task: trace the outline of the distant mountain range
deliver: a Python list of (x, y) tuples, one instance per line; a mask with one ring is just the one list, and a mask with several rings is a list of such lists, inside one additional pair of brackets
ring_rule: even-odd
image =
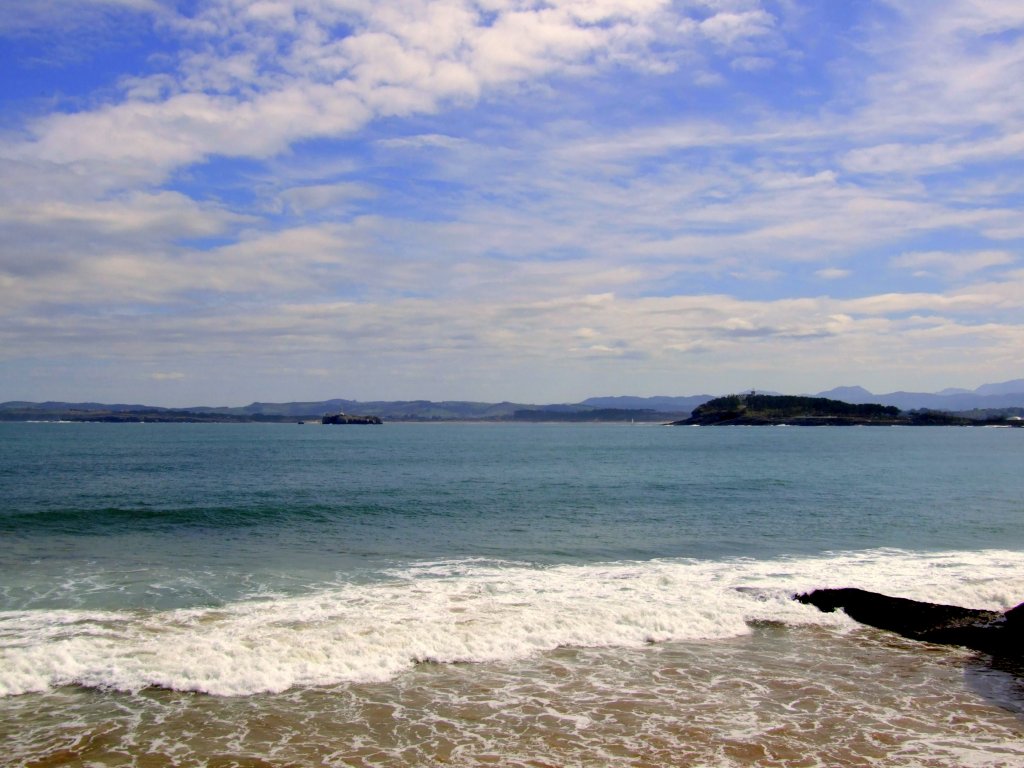
[[(809, 395), (857, 404), (877, 404), (895, 406), (905, 411), (923, 409), (957, 412), (981, 409), (1024, 408), (1024, 378), (999, 383), (985, 384), (973, 390), (961, 389), (947, 389), (934, 393), (900, 391), (882, 394), (875, 394), (860, 386), (842, 386)], [(659, 411), (690, 411), (713, 398), (710, 394), (686, 397), (597, 397), (584, 400), (581, 405), (600, 408), (610, 408), (651, 409)], [(777, 395), (781, 393), (757, 390), (761, 394)]]
[(902, 410), (929, 409), (957, 412), (978, 409), (997, 409), (1024, 406), (1024, 378), (993, 384), (985, 384), (973, 390), (957, 389), (946, 389), (936, 393), (928, 393), (900, 391), (883, 394), (875, 394), (859, 386), (845, 386), (818, 393), (816, 396), (840, 400), (854, 404), (873, 403), (896, 406)]
[[(668, 417), (685, 418), (696, 408), (716, 396), (703, 395), (642, 397), (628, 396), (593, 397), (578, 403), (538, 405), (508, 402), (490, 403), (467, 401), (362, 401), (343, 399), (302, 402), (270, 403), (257, 402), (237, 407), (196, 406), (187, 408), (166, 408), (136, 404), (120, 404), (12, 401), (0, 403), (0, 420), (62, 419), (120, 421), (289, 421), (321, 418), (324, 414), (340, 412), (379, 417), (387, 421), (508, 420), (540, 421), (631, 420), (663, 421)], [(842, 386), (812, 395), (855, 404), (875, 403), (894, 406), (902, 410), (930, 409), (954, 412), (977, 410), (1024, 409), (1024, 378), (980, 386), (974, 390), (948, 389), (936, 393), (898, 392), (875, 394), (860, 386)]]

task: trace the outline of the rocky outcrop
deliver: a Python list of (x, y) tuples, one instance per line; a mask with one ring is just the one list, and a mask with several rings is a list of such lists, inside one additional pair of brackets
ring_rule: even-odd
[(674, 426), (736, 425), (750, 426), (769, 425), (818, 426), (1024, 426), (1024, 421), (1013, 421), (1000, 416), (974, 420), (950, 413), (923, 410), (901, 413), (898, 408), (874, 403), (850, 403), (818, 397), (751, 394), (733, 395), (712, 399), (697, 407), (688, 419), (670, 423)]
[(321, 424), (330, 424), (334, 425), (343, 424), (354, 424), (358, 425), (375, 424), (382, 424), (382, 420), (376, 416), (367, 416), (351, 415), (343, 413), (332, 414), (324, 415), (321, 420)]
[(815, 606), (826, 613), (841, 609), (854, 620), (878, 628), (895, 632), (910, 639), (942, 644), (959, 645), (998, 656), (1024, 659), (1024, 603), (1006, 612), (972, 609), (893, 597), (856, 588), (822, 589), (794, 596), (798, 601)]
[(896, 423), (900, 417), (899, 409), (876, 404), (853, 404), (831, 399), (800, 396), (766, 395), (753, 393), (733, 395), (713, 399), (697, 407), (692, 413), (690, 418), (673, 424), (682, 425), (734, 425), (791, 424), (827, 425), (886, 424)]

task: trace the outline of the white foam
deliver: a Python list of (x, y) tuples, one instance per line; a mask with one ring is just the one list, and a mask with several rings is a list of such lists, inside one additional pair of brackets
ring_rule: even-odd
[(0, 695), (11, 695), (71, 684), (131, 691), (153, 686), (223, 695), (242, 695), (343, 682), (390, 680), (419, 662), (477, 662), (509, 660), (560, 647), (635, 647), (654, 642), (723, 639), (749, 632), (748, 621), (767, 620), (841, 627), (852, 625), (842, 614), (824, 614), (790, 599), (791, 594), (823, 586), (855, 586), (918, 599), (984, 608), (1008, 608), (1024, 596), (1024, 553), (999, 551), (922, 554), (886, 549), (813, 558), (713, 561), (676, 560), (542, 567), (470, 560), (423, 564), (392, 572), (390, 581), (367, 584), (343, 584), (298, 597), (261, 597), (214, 608), (158, 612), (28, 611), (0, 613)]

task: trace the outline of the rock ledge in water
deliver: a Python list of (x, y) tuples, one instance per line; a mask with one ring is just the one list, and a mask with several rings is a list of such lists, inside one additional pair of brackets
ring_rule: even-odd
[(827, 613), (841, 608), (854, 620), (878, 628), (892, 631), (911, 639), (941, 644), (960, 645), (997, 656), (1024, 658), (1024, 603), (1006, 612), (972, 609), (892, 597), (856, 588), (822, 589), (794, 596), (798, 601), (815, 606)]

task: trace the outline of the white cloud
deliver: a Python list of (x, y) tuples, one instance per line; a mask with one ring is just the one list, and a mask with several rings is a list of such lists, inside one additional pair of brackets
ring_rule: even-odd
[(1004, 125), (1018, 123), (1024, 109), (1020, 96), (1020, 83), (1024, 81), (1024, 13), (1019, 3), (985, 0), (935, 0), (925, 13), (913, 0), (885, 0), (901, 16), (900, 23), (886, 25), (892, 34), (871, 37), (871, 50), (886, 66), (868, 81), (869, 105), (859, 117), (871, 129), (906, 133), (911, 140), (922, 136), (922, 131), (927, 129), (986, 126), (994, 129), (997, 142)]
[(48, 229), (65, 226), (75, 227), (112, 235), (123, 235), (129, 233), (142, 233), (149, 237), (195, 238), (214, 235), (224, 231), (229, 225), (252, 219), (226, 211), (218, 205), (202, 205), (182, 194), (168, 191), (150, 193), (136, 192), (104, 200), (74, 202), (57, 200), (11, 203), (0, 209), (0, 222), (16, 222), (21, 225), (32, 225)]
[(452, 150), (466, 149), (468, 143), (465, 139), (439, 134), (420, 134), (420, 135), (400, 137), (400, 138), (383, 139), (377, 142), (379, 146), (388, 148), (418, 150), (425, 148), (436, 148)]
[(842, 305), (845, 311), (853, 315), (880, 316), (901, 315), (907, 313), (936, 312), (948, 314), (983, 315), (998, 305), (1007, 306), (1004, 299), (992, 293), (979, 291), (973, 292), (962, 291), (950, 294), (916, 293), (897, 293), (881, 294), (848, 300)]
[(1005, 251), (986, 251), (960, 252), (929, 251), (904, 253), (890, 260), (890, 265), (896, 268), (912, 270), (919, 276), (929, 276), (936, 275), (953, 279), (959, 279), (976, 272), (992, 267), (1009, 265), (1017, 261), (1015, 256)]
[(118, 13), (142, 13), (163, 16), (169, 15), (168, 2), (160, 0), (5, 0), (0, 15), (0, 35), (21, 35), (43, 31), (52, 32), (94, 25), (103, 15)]
[[(542, 376), (558, 371), (547, 387), (585, 387), (614, 379), (617, 361), (628, 359), (633, 387), (671, 388), (672, 392), (723, 391), (748, 384), (753, 374), (763, 386), (794, 392), (834, 385), (834, 378), (864, 377), (865, 372), (885, 370), (890, 377), (911, 376), (917, 382), (930, 371), (949, 373), (949, 356), (954, 350), (960, 365), (992, 365), (1001, 358), (1008, 361), (1024, 338), (1018, 303), (979, 290), (970, 295), (886, 294), (847, 300), (825, 298), (753, 301), (722, 295), (627, 298), (611, 295), (568, 295), (544, 300), (502, 301), (451, 297), (442, 302), (425, 299), (243, 303), (211, 313), (137, 315), (127, 325), (123, 317), (98, 315), (40, 317), (30, 325), (6, 324), (3, 355), (45, 356), (76, 344), (98, 346), (124, 366), (145, 364), (158, 348), (163, 359), (206, 361), (203, 371), (177, 366), (191, 380), (204, 379), (230, 362), (235, 377), (271, 364), (289, 369), (318, 368), (344, 377), (359, 369), (362, 384), (350, 383), (348, 396), (398, 398), (414, 390), (418, 396), (437, 398), (473, 392), (524, 399), (521, 365)], [(1017, 314), (1014, 321), (992, 321), (991, 306), (995, 300)], [(1022, 275), (1007, 290), (1007, 299), (1024, 286)], [(448, 372), (461, 371), (458, 383)]]
[[(377, 116), (432, 113), (446, 103), (474, 102), (487, 90), (555, 75), (580, 75), (611, 61), (642, 66), (662, 55), (653, 43), (679, 43), (666, 19), (671, 9), (665, 0), (584, 2), (564, 0), (543, 6), (513, 3), (479, 6), (466, 0), (445, 0), (334, 5), (311, 0), (284, 3), (250, 2), (211, 5), (192, 19), (179, 19), (178, 25), (203, 42), (183, 58), (177, 84), (166, 75), (125, 80), (127, 99), (88, 111), (48, 116), (33, 126), (34, 140), (8, 151), (10, 157), (37, 158), (94, 172), (99, 169), (131, 179), (159, 182), (175, 168), (215, 155), (269, 158), (299, 139), (349, 135)], [(744, 49), (771, 24), (764, 11), (714, 14), (700, 23), (720, 45)], [(332, 31), (342, 21), (353, 31), (341, 38)]]
[(737, 13), (729, 12), (718, 13), (700, 22), (698, 26), (702, 34), (711, 40), (730, 49), (749, 42), (752, 39), (771, 34), (774, 27), (774, 18), (762, 9)]
[(308, 212), (335, 208), (353, 201), (371, 199), (379, 193), (367, 184), (355, 182), (339, 182), (332, 184), (317, 184), (292, 187), (282, 192), (279, 197), (292, 211), (301, 216)]
[(850, 151), (840, 160), (848, 171), (861, 173), (932, 173), (974, 162), (991, 162), (1018, 157), (1024, 152), (1024, 130), (987, 139), (965, 139), (955, 143), (945, 141), (908, 143), (894, 143), (861, 148)]
[[(679, 372), (777, 388), (767, 377), (908, 370), (949, 371), (950, 349), (965, 366), (1011, 366), (1021, 337), (1019, 241), (1024, 235), (1016, 160), (1024, 153), (1021, 15), (1014, 4), (940, 1), (925, 15), (913, 3), (893, 3), (904, 15), (888, 26), (845, 29), (841, 53), (803, 64), (794, 52), (795, 6), (747, 1), (672, 3), (660, 0), (385, 0), (235, 0), (201, 3), (190, 18), (144, 2), (124, 4), (122, 12), (161, 15), (158, 30), (180, 47), (159, 75), (127, 73), (114, 96), (17, 126), (0, 147), (0, 349), (8, 361), (93, 349), (149, 375), (156, 350), (162, 367), (195, 383), (227, 359), (251, 376), (263, 364), (338, 375), (342, 347), (367, 378), (421, 397), (416, 381), (462, 386), (453, 370), (483, 386), (531, 386), (538, 375), (551, 387), (612, 380), (686, 391)], [(841, 283), (844, 300), (801, 295), (835, 286), (786, 279), (796, 273)], [(942, 292), (916, 292), (911, 273), (938, 275), (948, 282)], [(806, 92), (784, 90), (802, 69), (818, 68)], [(219, 156), (259, 161), (199, 165)], [(768, 91), (766, 68), (779, 70)], [(949, 243), (976, 243), (959, 253)]]
[(201, 160), (210, 155), (267, 157), (283, 151), (291, 141), (301, 138), (348, 133), (364, 124), (373, 114), (360, 98), (342, 89), (317, 84), (300, 84), (264, 94), (247, 101), (192, 93), (175, 95), (163, 102), (128, 102), (95, 111), (49, 117), (36, 126), (37, 141), (13, 148), (14, 159), (35, 159), (65, 165), (81, 173), (107, 173), (113, 181), (160, 182), (174, 168)]
[(849, 269), (834, 268), (825, 268), (815, 271), (815, 275), (820, 278), (826, 280), (836, 280), (843, 279), (850, 276), (852, 273)]

